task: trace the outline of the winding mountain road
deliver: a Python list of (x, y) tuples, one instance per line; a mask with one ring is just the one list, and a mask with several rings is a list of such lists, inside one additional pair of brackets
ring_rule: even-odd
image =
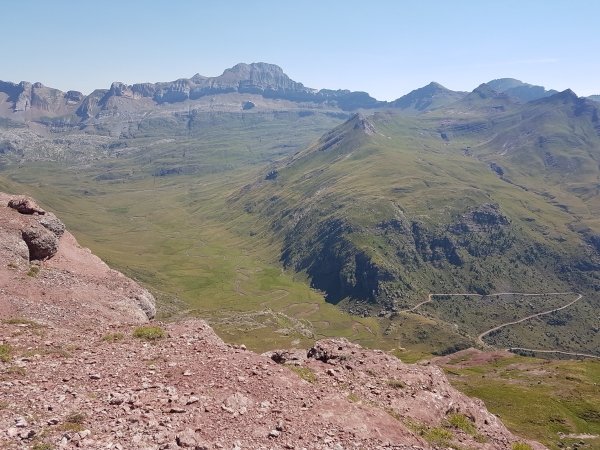
[[(486, 336), (505, 327), (521, 323), (534, 318), (550, 314), (564, 309), (574, 304), (583, 298), (583, 294), (577, 294), (577, 298), (562, 306), (530, 315), (514, 321), (504, 323), (485, 331), (478, 335), (477, 340), (482, 346), (489, 346), (483, 339)], [(518, 347), (510, 347), (505, 350), (517, 350), (541, 353), (554, 353), (567, 355), (593, 358), (600, 359), (600, 356), (575, 352), (569, 352), (558, 350), (549, 350), (533, 349)], [(430, 293), (427, 300), (419, 303), (412, 307), (399, 312), (414, 312), (419, 308), (424, 305), (432, 302), (433, 297), (440, 296), (452, 297), (455, 296), (460, 296), (485, 297), (481, 294), (466, 293), (438, 294)], [(564, 295), (574, 294), (574, 292), (558, 292), (536, 293), (510, 292), (501, 292), (497, 293), (488, 294), (488, 296), (512, 295), (527, 296)]]
[[(483, 340), (483, 338), (493, 332), (501, 329), (507, 326), (513, 325), (538, 317), (562, 310), (572, 305), (578, 301), (583, 297), (582, 294), (578, 294), (576, 299), (560, 307), (538, 313), (534, 314), (528, 316), (518, 320), (505, 323), (492, 328), (480, 334), (477, 338), (480, 344), (485, 345), (487, 344)], [(568, 294), (567, 292), (562, 294)], [(536, 295), (535, 293), (530, 295)], [(547, 294), (552, 294), (551, 292)]]

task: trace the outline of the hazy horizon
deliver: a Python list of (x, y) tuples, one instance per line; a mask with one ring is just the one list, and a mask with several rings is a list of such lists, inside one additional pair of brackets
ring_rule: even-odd
[(5, 64), (0, 73), (1, 80), (38, 82), (63, 90), (78, 90), (88, 94), (95, 89), (108, 88), (113, 81), (132, 83), (169, 81), (194, 75), (215, 76), (238, 63), (264, 62), (279, 65), (290, 78), (312, 88), (345, 89), (367, 92), (378, 100), (393, 100), (434, 80), (452, 90), (471, 91), (480, 84), (498, 78), (511, 78), (561, 91), (569, 88), (582, 96), (600, 94), (594, 75), (600, 68), (598, 59), (592, 57), (600, 43), (594, 24), (600, 12), (600, 5), (580, 0), (567, 3), (559, 1), (504, 2), (501, 6), (468, 0), (451, 4), (432, 1), (410, 2), (375, 1), (368, 9), (359, 1), (329, 2), (324, 5), (314, 1), (283, 4), (269, 0), (254, 4), (239, 2), (206, 5), (184, 1), (176, 2), (157, 1), (150, 5), (142, 1), (87, 3), (80, 4), (62, 0), (50, 3), (31, 0), (5, 2), (5, 17), (27, 17), (27, 21), (7, 20), (0, 33), (5, 43), (0, 51)]

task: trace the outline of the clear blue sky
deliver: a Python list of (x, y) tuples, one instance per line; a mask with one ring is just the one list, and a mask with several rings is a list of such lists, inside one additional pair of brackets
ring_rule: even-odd
[(510, 77), (560, 90), (571, 88), (579, 95), (600, 94), (600, 2), (596, 0), (508, 0), (498, 1), (422, 0), (418, 1), (348, 0), (293, 1), (249, 0), (232, 1), (96, 0), (3, 0), (1, 4), (2, 25), (0, 29), (0, 79), (8, 81), (38, 81), (63, 90), (74, 89), (88, 93), (95, 88), (107, 88), (112, 81), (134, 82), (167, 81), (199, 73), (212, 77), (237, 63), (263, 61), (280, 65), (291, 78), (313, 88), (341, 88), (366, 91), (381, 100), (394, 99), (433, 80), (455, 90), (471, 90), (481, 83), (498, 77)]

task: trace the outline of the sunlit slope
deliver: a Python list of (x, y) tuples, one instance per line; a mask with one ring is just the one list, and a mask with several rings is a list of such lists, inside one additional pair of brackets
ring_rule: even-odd
[[(273, 166), (265, 176), (232, 198), (232, 203), (242, 207), (259, 222), (266, 221), (282, 241), (281, 259), (285, 266), (308, 273), (314, 286), (325, 291), (330, 302), (348, 304), (351, 311), (375, 311), (392, 316), (423, 300), (428, 293), (463, 293), (586, 291), (586, 302), (598, 303), (594, 292), (598, 282), (599, 256), (593, 240), (597, 233), (594, 214), (595, 202), (571, 185), (571, 180), (589, 187), (598, 177), (597, 161), (600, 147), (594, 111), (570, 112), (579, 105), (559, 102), (562, 94), (525, 106), (500, 98), (502, 108), (494, 108), (494, 99), (466, 99), (453, 106), (454, 117), (433, 112), (412, 118), (382, 112), (368, 118), (357, 116), (324, 136), (316, 145)], [(545, 137), (554, 145), (545, 151), (572, 162), (570, 175), (540, 161), (535, 135)], [(583, 319), (580, 329), (592, 331), (594, 318)], [(508, 153), (503, 137), (517, 142)], [(575, 305), (572, 316), (579, 316)], [(477, 117), (478, 128), (472, 125)]]

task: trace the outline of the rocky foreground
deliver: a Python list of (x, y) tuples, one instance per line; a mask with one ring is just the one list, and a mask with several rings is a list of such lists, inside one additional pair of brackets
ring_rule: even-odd
[[(437, 448), (508, 449), (521, 440), (510, 433), (478, 400), (471, 399), (452, 388), (441, 370), (433, 365), (408, 365), (383, 352), (364, 349), (345, 340), (323, 340), (307, 351), (276, 351), (261, 355), (223, 342), (203, 320), (189, 320), (172, 323), (148, 323), (155, 311), (151, 294), (79, 246), (57, 218), (28, 199), (0, 195), (0, 449), (49, 449), (72, 448), (97, 449), (425, 449)], [(542, 449), (541, 444), (529, 443), (532, 448)]]

